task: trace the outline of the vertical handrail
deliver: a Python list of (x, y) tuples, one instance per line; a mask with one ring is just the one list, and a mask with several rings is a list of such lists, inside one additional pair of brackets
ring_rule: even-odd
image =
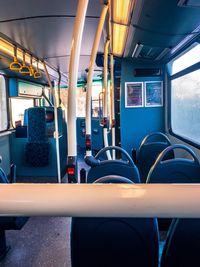
[[(104, 124), (103, 133), (104, 147), (105, 147), (109, 146), (108, 141), (108, 131), (107, 126), (108, 118), (108, 53), (110, 42), (110, 40), (107, 40), (105, 44), (104, 51), (104, 103), (103, 110)], [(107, 158), (110, 160), (111, 160), (111, 156), (110, 151), (106, 151)]]
[[(115, 146), (115, 109), (114, 86), (114, 57), (112, 53), (113, 42), (113, 38), (111, 22), (111, 2), (112, 1), (108, 0), (109, 6), (109, 30), (110, 48), (111, 51), (110, 56), (110, 113), (111, 111), (110, 118), (111, 123), (112, 139), (112, 146)], [(112, 150), (112, 158), (115, 159), (116, 157), (116, 151), (114, 150)]]
[[(115, 100), (114, 93), (114, 61), (113, 54), (110, 54), (110, 64), (111, 80), (110, 96), (111, 98), (111, 113), (112, 129), (112, 146), (115, 146), (115, 111), (114, 98)], [(113, 149), (112, 154), (113, 159), (117, 158), (116, 157), (116, 151), (114, 150)]]
[(61, 77), (61, 73), (58, 69), (58, 77), (59, 75), (58, 82), (58, 98), (59, 104), (58, 102), (59, 105), (58, 106), (60, 107), (62, 102), (61, 99), (61, 81), (62, 75)]
[(88, 76), (87, 83), (86, 105), (86, 156), (91, 156), (92, 154), (92, 152), (91, 145), (89, 146), (87, 148), (87, 142), (89, 141), (90, 145), (91, 143), (91, 107), (92, 89), (92, 85), (94, 66), (96, 57), (101, 37), (105, 19), (107, 14), (108, 6), (106, 5), (104, 5), (102, 9), (101, 15), (99, 21), (93, 45), (90, 59)]
[(44, 67), (44, 69), (46, 76), (50, 89), (51, 93), (53, 97), (54, 103), (54, 108), (55, 126), (55, 134), (54, 136), (56, 140), (56, 153), (57, 165), (58, 183), (61, 183), (61, 178), (60, 161), (60, 155), (59, 138), (58, 121), (57, 99), (56, 98), (55, 91), (53, 87), (52, 82), (51, 82), (49, 74), (45, 63), (43, 63)]
[(76, 90), (77, 86), (78, 72), (80, 53), (82, 38), (86, 14), (88, 4), (89, 0), (79, 0), (78, 5), (77, 12), (75, 20), (73, 32), (71, 46), (69, 66), (69, 78), (68, 101), (68, 110), (67, 114), (68, 122), (68, 164), (72, 162), (73, 162), (75, 169), (76, 167), (77, 146), (76, 127)]
[(99, 95), (99, 123), (100, 127), (102, 124), (102, 120), (103, 118), (102, 113), (103, 103), (102, 105), (103, 99), (103, 92), (100, 92)]

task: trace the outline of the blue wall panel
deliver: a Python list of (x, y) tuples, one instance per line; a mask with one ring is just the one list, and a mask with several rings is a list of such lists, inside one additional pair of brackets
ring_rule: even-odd
[[(134, 68), (152, 68), (159, 67), (161, 66), (149, 65), (145, 65), (133, 64), (132, 62), (124, 60), (122, 63), (121, 86), (121, 130), (121, 144), (122, 148), (126, 149), (130, 154), (133, 147), (138, 148), (143, 138), (148, 134), (153, 132), (160, 131), (164, 132), (165, 127), (164, 120), (164, 107), (151, 107), (125, 108), (125, 82), (134, 82), (157, 81), (163, 81), (163, 77), (134, 77)], [(164, 87), (163, 90), (164, 93)]]

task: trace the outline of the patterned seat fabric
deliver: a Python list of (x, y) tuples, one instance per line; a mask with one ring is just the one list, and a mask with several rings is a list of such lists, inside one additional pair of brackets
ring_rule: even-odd
[(26, 146), (26, 162), (34, 167), (40, 167), (48, 165), (49, 161), (49, 143), (47, 142), (39, 142), (35, 143), (27, 143)]
[(45, 109), (41, 107), (37, 107), (33, 108), (29, 108), (28, 111), (28, 141), (31, 142), (43, 142), (47, 140), (46, 131), (46, 124), (45, 113)]
[(35, 107), (33, 108), (29, 108), (28, 111), (28, 142), (27, 142), (25, 151), (26, 157), (26, 163), (34, 167), (42, 167), (48, 165), (49, 161), (49, 142), (47, 141), (46, 128), (45, 109), (41, 107)]

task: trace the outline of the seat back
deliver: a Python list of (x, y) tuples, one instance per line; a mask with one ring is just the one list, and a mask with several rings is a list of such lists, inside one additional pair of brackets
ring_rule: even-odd
[[(103, 148), (96, 154), (95, 158), (93, 157), (86, 157), (85, 160), (88, 165), (92, 167), (91, 168), (88, 173), (87, 178), (87, 183), (91, 183), (95, 182), (95, 180), (101, 177), (112, 175), (121, 176), (129, 179), (133, 182), (135, 183), (139, 183), (140, 181), (140, 176), (137, 168), (129, 154), (122, 148), (121, 147), (113, 146), (108, 146)], [(102, 160), (102, 158), (108, 150), (109, 151), (113, 151), (111, 150), (120, 151), (121, 153), (122, 159), (120, 160)]]
[(48, 165), (49, 161), (49, 144), (47, 140), (46, 130), (46, 126), (45, 109), (41, 107), (35, 107), (33, 108), (29, 108), (28, 111), (28, 141), (26, 145), (26, 162), (30, 165), (36, 167), (40, 167)]
[(46, 125), (45, 110), (43, 107), (34, 107), (28, 109), (28, 141), (31, 142), (43, 142), (47, 141), (46, 129)]
[[(124, 266), (129, 267), (135, 266), (152, 267), (158, 266), (158, 231), (156, 219), (140, 218), (72, 218), (71, 239), (71, 249), (72, 267), (103, 267), (120, 267)], [(118, 181), (119, 177), (112, 176), (100, 178), (97, 182), (112, 183)], [(132, 183), (130, 180), (120, 177), (120, 183)]]
[[(140, 175), (142, 184), (143, 183), (145, 183), (150, 169), (152, 167), (156, 160), (159, 154), (166, 148), (171, 145), (171, 144), (167, 136), (162, 133), (158, 132), (157, 133), (153, 133), (145, 137), (142, 142), (137, 153), (136, 160), (136, 164), (139, 170)], [(172, 152), (167, 155), (167, 159), (174, 158), (174, 154)]]
[(163, 251), (161, 261), (161, 267), (178, 267), (199, 266), (199, 250), (200, 244), (199, 246), (200, 238), (200, 219), (176, 219), (174, 224), (170, 229), (168, 233), (167, 239)]
[[(161, 153), (153, 166), (150, 171), (147, 178), (147, 183), (200, 183), (200, 164), (198, 159), (194, 153), (191, 149), (184, 145), (178, 144), (180, 145), (173, 145), (167, 148)], [(177, 158), (166, 160), (167, 154), (172, 152), (176, 149), (181, 149), (188, 152), (194, 159)], [(160, 230), (168, 230), (171, 222), (171, 219), (164, 218), (166, 219), (159, 219), (158, 222)]]
[(95, 182), (95, 180), (101, 177), (111, 175), (116, 175), (124, 177), (129, 179), (133, 182), (136, 183), (140, 183), (140, 178), (138, 170), (136, 166), (131, 166), (127, 163), (123, 161), (117, 160), (105, 160), (101, 162), (101, 164), (90, 168), (88, 172), (87, 179), (87, 183), (91, 183)]
[[(173, 145), (167, 148), (161, 153), (153, 166), (150, 171), (147, 178), (147, 183), (199, 183), (200, 181), (199, 174), (200, 176), (200, 164), (198, 159), (193, 151), (188, 147), (184, 145), (179, 144), (177, 145)], [(192, 157), (194, 159), (178, 158), (177, 158), (166, 160), (166, 155), (171, 152), (175, 150), (176, 149), (181, 149), (188, 152)]]
[(0, 183), (9, 183), (8, 179), (5, 173), (1, 167), (0, 169)]

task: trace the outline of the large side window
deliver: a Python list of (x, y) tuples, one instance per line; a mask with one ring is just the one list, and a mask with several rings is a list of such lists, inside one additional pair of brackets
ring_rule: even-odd
[[(197, 53), (196, 58), (198, 58), (200, 45), (196, 45), (198, 46), (194, 49), (194, 47), (190, 50), (184, 55), (177, 59), (172, 63), (172, 69), (174, 64), (177, 69), (182, 69), (177, 74), (171, 77), (171, 129), (172, 133), (190, 141), (194, 143), (200, 144), (200, 134), (199, 136), (200, 128), (200, 115), (199, 117), (200, 109), (200, 66), (193, 61), (194, 64), (190, 66), (187, 70), (182, 68), (181, 66), (185, 65), (186, 69), (188, 66), (188, 56), (187, 54), (191, 55), (191, 50), (194, 58), (195, 57), (194, 50)], [(187, 60), (187, 64), (184, 62), (184, 58)]]
[(101, 99), (102, 99), (103, 95), (102, 94), (102, 84), (100, 83), (96, 83), (98, 84), (93, 85), (92, 92), (92, 117), (99, 117), (101, 113), (102, 116), (102, 103), (103, 103)]
[[(98, 117), (101, 107), (99, 107), (99, 95), (102, 91), (102, 84), (99, 82), (95, 82), (92, 87), (92, 117)], [(86, 90), (82, 87), (78, 87), (77, 90), (77, 104), (76, 102), (77, 110), (77, 117), (85, 117), (86, 115)], [(67, 110), (67, 104), (68, 90), (61, 90), (61, 96), (62, 102), (64, 105)], [(102, 102), (101, 103), (102, 105)]]
[(6, 85), (4, 76), (0, 75), (0, 131), (4, 131), (8, 129), (8, 120), (7, 107), (6, 90)]

